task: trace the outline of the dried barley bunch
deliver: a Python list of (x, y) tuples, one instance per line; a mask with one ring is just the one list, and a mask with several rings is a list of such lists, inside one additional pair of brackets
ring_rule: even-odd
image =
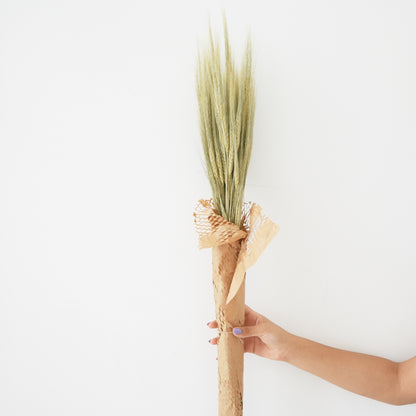
[(225, 54), (225, 63), (222, 62), (218, 39), (214, 42), (211, 25), (209, 29), (210, 37), (210, 46), (202, 52), (198, 51), (196, 86), (199, 109), (199, 122), (205, 160), (205, 167), (212, 190), (215, 209), (218, 214), (239, 226), (241, 225), (242, 208), (246, 178), (252, 150), (255, 103), (255, 92), (252, 71), (252, 56), (250, 35), (247, 39), (247, 43), (240, 70), (236, 68), (231, 52), (229, 43), (226, 18), (224, 14), (223, 18)]

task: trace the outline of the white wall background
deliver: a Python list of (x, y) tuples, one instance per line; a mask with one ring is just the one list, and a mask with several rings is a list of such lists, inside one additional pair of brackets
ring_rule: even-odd
[[(216, 334), (204, 325), (214, 317), (210, 250), (198, 251), (192, 213), (197, 200), (211, 195), (203, 170), (194, 82), (197, 41), (206, 42), (209, 12), (214, 25), (221, 34), (221, 9), (226, 10), (233, 49), (240, 54), (249, 28), (253, 38), (257, 99), (254, 146), (245, 198), (259, 203), (282, 230), (247, 276), (247, 304), (290, 331), (333, 346), (405, 361), (416, 354), (416, 163), (416, 5), (412, 0), (292, 1), (91, 1), (1, 0), (0, 9), (0, 413), (5, 416), (128, 415), (215, 415), (217, 410), (216, 349), (206, 341)], [(415, 406), (395, 407), (354, 395), (286, 364), (246, 354), (244, 415), (412, 415)]]

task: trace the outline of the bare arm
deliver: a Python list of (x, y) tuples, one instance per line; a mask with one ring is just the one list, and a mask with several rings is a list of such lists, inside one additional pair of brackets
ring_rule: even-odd
[[(250, 308), (246, 304), (245, 321), (245, 326), (240, 328), (234, 328), (235, 336), (243, 338), (245, 351), (275, 360), (287, 362), (299, 368), (309, 372), (351, 392), (393, 405), (402, 405), (416, 403), (416, 357), (399, 363), (383, 358), (334, 348), (291, 334)], [(207, 324), (211, 328), (217, 328), (216, 320)], [(218, 341), (218, 337), (209, 340), (214, 346)]]
[(285, 361), (322, 378), (349, 391), (380, 401), (395, 405), (411, 404), (416, 402), (416, 357), (402, 363), (398, 363), (382, 358), (370, 355), (342, 350), (324, 345), (293, 335), (289, 335), (287, 351)]
[(400, 394), (400, 404), (407, 404), (416, 403), (416, 356), (408, 360), (400, 363), (399, 364), (399, 372)]

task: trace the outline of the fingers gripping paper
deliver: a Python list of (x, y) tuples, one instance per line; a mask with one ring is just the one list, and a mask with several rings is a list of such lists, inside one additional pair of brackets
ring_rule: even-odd
[(194, 213), (194, 220), (199, 239), (199, 248), (212, 248), (213, 281), (216, 315), (219, 333), (218, 347), (218, 356), (219, 416), (241, 416), (243, 412), (243, 385), (244, 345), (243, 340), (232, 335), (232, 327), (244, 325), (245, 299), (245, 278), (246, 270), (253, 265), (269, 243), (279, 231), (279, 227), (266, 217), (259, 205), (251, 202), (243, 203), (241, 228), (216, 213), (212, 199), (206, 200), (200, 199)]

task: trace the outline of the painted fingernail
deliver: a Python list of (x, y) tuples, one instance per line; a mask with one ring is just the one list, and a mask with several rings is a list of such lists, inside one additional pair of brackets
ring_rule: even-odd
[(207, 324), (207, 326), (209, 326), (211, 322), (210, 320)]
[(233, 331), (234, 334), (239, 335), (243, 332), (242, 331), (240, 328), (234, 328)]
[(209, 339), (208, 342), (211, 343), (211, 339)]

